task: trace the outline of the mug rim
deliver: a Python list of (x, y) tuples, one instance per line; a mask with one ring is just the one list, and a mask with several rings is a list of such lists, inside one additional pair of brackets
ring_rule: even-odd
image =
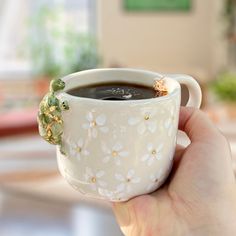
[[(153, 101), (161, 101), (166, 100), (178, 94), (178, 90), (174, 89), (173, 91), (168, 93), (167, 95), (159, 97), (148, 98), (144, 99), (130, 100), (114, 100), (116, 101), (111, 100), (93, 99), (95, 98), (80, 97), (72, 95), (63, 90), (58, 92), (57, 94), (64, 95), (62, 96), (66, 97), (80, 101), (94, 102), (95, 103), (118, 104), (143, 103)], [(170, 81), (170, 82), (175, 84), (176, 88), (180, 88), (180, 84), (177, 81), (170, 77), (170, 75), (160, 74), (160, 73), (142, 69), (126, 68), (96, 68), (98, 69), (93, 69), (85, 70), (73, 73), (72, 73), (61, 78), (65, 83), (74, 77), (86, 74), (99, 72), (100, 71), (116, 71), (133, 72), (144, 73), (155, 76), (153, 77), (155, 78), (163, 78), (164, 76), (164, 80)]]

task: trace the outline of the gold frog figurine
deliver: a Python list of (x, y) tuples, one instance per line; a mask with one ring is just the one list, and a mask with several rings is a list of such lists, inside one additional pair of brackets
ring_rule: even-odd
[(62, 154), (64, 154), (64, 151), (62, 151), (62, 142), (63, 126), (62, 113), (61, 115), (62, 110), (68, 110), (69, 108), (68, 102), (66, 101), (61, 102), (55, 95), (55, 92), (62, 90), (65, 86), (65, 82), (60, 79), (55, 79), (51, 81), (50, 85), (50, 89), (49, 91), (44, 97), (40, 103), (39, 107), (38, 118), (37, 116), (39, 131), (40, 135), (48, 142), (55, 145), (60, 145), (61, 147), (60, 149)]

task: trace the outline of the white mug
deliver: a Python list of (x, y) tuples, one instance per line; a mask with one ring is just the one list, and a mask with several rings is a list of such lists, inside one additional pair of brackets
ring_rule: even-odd
[[(186, 85), (189, 91), (189, 99), (187, 106), (199, 107), (201, 103), (201, 91), (199, 85), (191, 76), (183, 75), (165, 75), (149, 71), (132, 69), (96, 69), (76, 73), (67, 76), (61, 79), (66, 83), (64, 90), (57, 92), (56, 96), (62, 101), (64, 100), (68, 101), (69, 107), (69, 111), (63, 111), (62, 114), (64, 124), (62, 142), (65, 155), (61, 153), (59, 146), (57, 149), (57, 156), (59, 169), (63, 177), (77, 190), (86, 196), (113, 201), (125, 201), (136, 196), (152, 192), (158, 188), (164, 181), (167, 177), (171, 169), (176, 145), (176, 138), (178, 127), (179, 114), (181, 95), (181, 90), (180, 83)], [(73, 88), (97, 83), (116, 82), (126, 82), (150, 86), (153, 86), (154, 81), (163, 77), (168, 90), (168, 95), (149, 99), (121, 101), (100, 100), (69, 95), (67, 91)]]

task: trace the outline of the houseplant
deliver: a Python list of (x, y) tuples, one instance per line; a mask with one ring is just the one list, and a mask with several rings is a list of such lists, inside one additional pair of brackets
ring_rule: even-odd
[(230, 118), (236, 118), (236, 72), (226, 72), (219, 74), (218, 78), (212, 84), (212, 89), (217, 98), (222, 102), (223, 102), (228, 114)]
[(30, 18), (29, 27), (29, 34), (27, 46), (33, 75), (37, 80), (36, 86), (40, 94), (44, 94), (46, 89), (48, 88), (48, 84), (51, 79), (63, 76), (67, 74), (82, 70), (96, 68), (99, 62), (99, 57), (97, 51), (97, 44), (94, 36), (84, 33), (83, 34), (76, 32), (75, 27), (66, 21), (65, 11), (59, 7), (53, 7), (43, 6)]

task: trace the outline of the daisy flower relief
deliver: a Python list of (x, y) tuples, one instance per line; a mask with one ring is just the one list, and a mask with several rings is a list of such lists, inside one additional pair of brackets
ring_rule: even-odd
[(77, 159), (77, 160), (81, 160), (81, 157), (84, 156), (88, 156), (90, 154), (88, 150), (87, 151), (85, 147), (84, 146), (84, 142), (82, 138), (81, 138), (77, 141), (79, 142), (71, 142), (69, 141), (71, 147), (69, 151), (71, 157), (73, 157)]
[(97, 186), (105, 187), (107, 185), (105, 181), (100, 180), (102, 176), (103, 177), (105, 173), (105, 172), (101, 170), (95, 173), (93, 172), (91, 168), (87, 167), (86, 166), (86, 170), (84, 176), (85, 181), (90, 184), (91, 188), (95, 191), (97, 188)]
[(131, 168), (125, 176), (124, 176), (120, 174), (115, 174), (115, 178), (119, 181), (122, 182), (117, 186), (116, 191), (120, 192), (124, 192), (124, 191), (128, 193), (130, 193), (132, 189), (132, 185), (135, 184), (139, 183), (141, 179), (139, 178), (141, 177), (135, 177), (135, 171), (132, 169)]
[(98, 137), (97, 136), (99, 130), (100, 131), (104, 133), (107, 133), (108, 131), (108, 127), (105, 126), (106, 120), (106, 116), (103, 114), (100, 115), (96, 117), (94, 115), (92, 112), (88, 112), (86, 116), (87, 122), (83, 124), (83, 128), (88, 130), (90, 135), (94, 138)]
[(137, 130), (139, 134), (143, 134), (147, 131), (153, 133), (156, 131), (157, 127), (157, 120), (155, 116), (156, 112), (157, 111), (149, 110), (143, 110), (141, 113), (141, 115), (137, 117), (130, 117), (128, 120), (129, 125), (137, 125)]
[(162, 174), (162, 170), (160, 171), (155, 174), (151, 174), (149, 178), (150, 179), (150, 183), (147, 187), (147, 191), (150, 191), (155, 189), (160, 183), (160, 177), (161, 179), (163, 172)]
[(141, 160), (144, 162), (147, 162), (147, 165), (150, 166), (154, 161), (155, 160), (160, 160), (162, 157), (161, 151), (162, 151), (164, 145), (162, 144), (158, 145), (160, 146), (154, 147), (153, 144), (149, 143), (147, 146), (147, 152), (146, 154), (142, 156)]
[(120, 165), (121, 163), (121, 159), (127, 156), (128, 156), (128, 151), (125, 151), (122, 144), (118, 143), (117, 143), (110, 148), (109, 148), (104, 144), (102, 145), (102, 149), (105, 154), (105, 157), (103, 158), (103, 162), (106, 163), (110, 160), (114, 160), (114, 161), (116, 165)]
[(100, 188), (99, 187), (98, 191), (101, 196), (109, 199), (113, 199), (114, 197), (114, 192), (106, 189)]

